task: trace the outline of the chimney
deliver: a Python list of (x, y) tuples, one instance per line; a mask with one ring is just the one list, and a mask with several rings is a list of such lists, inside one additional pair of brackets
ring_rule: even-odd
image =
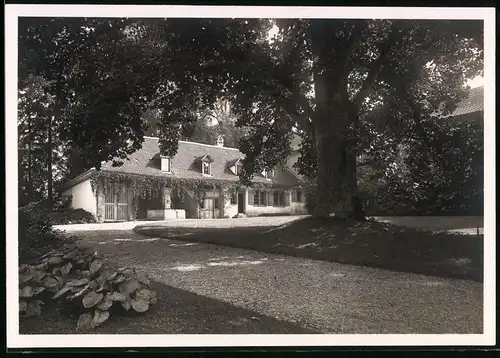
[(225, 146), (224, 145), (224, 140), (223, 136), (220, 135), (217, 137), (216, 146), (221, 147)]

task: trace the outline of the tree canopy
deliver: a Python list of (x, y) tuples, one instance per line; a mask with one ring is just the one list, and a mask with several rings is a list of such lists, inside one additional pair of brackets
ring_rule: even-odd
[[(201, 143), (214, 145), (219, 137), (222, 136), (224, 141), (224, 146), (228, 147), (237, 148), (241, 140), (245, 135), (247, 131), (245, 127), (236, 127), (236, 123), (237, 119), (232, 109), (230, 101), (218, 99), (215, 103), (212, 109), (204, 109), (197, 113), (195, 120), (183, 126), (180, 137), (181, 139)], [(154, 108), (148, 108), (142, 115), (144, 121), (148, 127), (146, 131), (146, 135), (151, 136), (157, 136), (160, 132), (159, 126), (162, 116), (162, 110)]]
[[(175, 155), (177, 143), (203, 112), (213, 110), (217, 100), (228, 100), (237, 119), (236, 126), (247, 128), (239, 148), (246, 156), (241, 181), (247, 184), (254, 173), (283, 163), (289, 154), (292, 132), (302, 137), (300, 172), (316, 179), (318, 192), (315, 215), (320, 216), (363, 217), (359, 201), (356, 157), (365, 152), (374, 157), (393, 152), (402, 144), (422, 154), (421, 164), (438, 150), (432, 136), (439, 124), (434, 119), (437, 112), (450, 113), (467, 93), (464, 82), (483, 73), (482, 23), (478, 21), (445, 20), (235, 19), (37, 19), (20, 20), (20, 83), (24, 84), (29, 74), (42, 77), (52, 84), (46, 92), (55, 97), (53, 117), (65, 125), (60, 128), (61, 138), (85, 155), (85, 164), (99, 167), (101, 162), (126, 156), (140, 147), (147, 126), (141, 115), (148, 107), (162, 111), (158, 123), (161, 151), (166, 155)], [(268, 34), (272, 26), (278, 26), (277, 36), (269, 41)]]

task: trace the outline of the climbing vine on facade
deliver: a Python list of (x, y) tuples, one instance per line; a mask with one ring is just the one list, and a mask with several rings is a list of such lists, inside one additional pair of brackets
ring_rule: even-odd
[[(104, 190), (111, 185), (122, 183), (126, 183), (128, 187), (132, 192), (133, 196), (132, 202), (134, 217), (137, 217), (137, 213), (139, 209), (139, 198), (145, 199), (147, 198), (162, 197), (164, 188), (169, 188), (172, 194), (182, 200), (186, 194), (190, 196), (201, 206), (206, 190), (220, 190), (223, 204), (225, 199), (236, 193), (242, 186), (239, 182), (202, 178), (204, 179), (188, 179), (154, 176), (148, 176), (135, 174), (103, 171), (95, 171), (90, 180), (92, 190), (99, 200), (100, 190)], [(270, 186), (271, 184), (258, 183), (255, 187)], [(102, 216), (99, 204), (97, 215)]]

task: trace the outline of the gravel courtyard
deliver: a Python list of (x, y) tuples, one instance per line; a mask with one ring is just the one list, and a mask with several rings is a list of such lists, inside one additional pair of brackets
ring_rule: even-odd
[(101, 230), (97, 231), (73, 232), (81, 239), (122, 265), (130, 265), (147, 270), (154, 280), (289, 322), (326, 333), (481, 333), (483, 312), (483, 285), (476, 282), (427, 276), (278, 255), (227, 247), (157, 238), (147, 238), (127, 230)]
[(54, 226), (56, 229), (60, 229), (69, 232), (79, 231), (112, 230), (130, 230), (139, 225), (170, 227), (195, 228), (220, 228), (243, 227), (265, 227), (285, 225), (299, 219), (306, 217), (306, 215), (299, 215), (295, 216), (261, 217), (252, 217), (233, 219), (175, 219), (163, 221), (133, 221), (110, 223), (58, 225)]

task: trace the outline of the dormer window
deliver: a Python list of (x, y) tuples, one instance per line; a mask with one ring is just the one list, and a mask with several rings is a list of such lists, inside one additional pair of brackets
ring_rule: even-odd
[(242, 159), (236, 159), (229, 161), (227, 164), (227, 168), (235, 175), (239, 175), (242, 173), (243, 169), (243, 164)]
[(211, 172), (211, 165), (214, 161), (208, 154), (204, 156), (199, 158), (199, 162), (201, 162), (201, 173), (204, 175), (212, 175)]
[(236, 164), (236, 174), (240, 176), (243, 171), (243, 163), (242, 163), (238, 161)]
[(171, 159), (170, 157), (166, 157), (162, 156), (161, 159), (161, 171), (170, 173), (171, 171)]
[(203, 161), (202, 162), (202, 173), (205, 175), (211, 175), (211, 163)]

